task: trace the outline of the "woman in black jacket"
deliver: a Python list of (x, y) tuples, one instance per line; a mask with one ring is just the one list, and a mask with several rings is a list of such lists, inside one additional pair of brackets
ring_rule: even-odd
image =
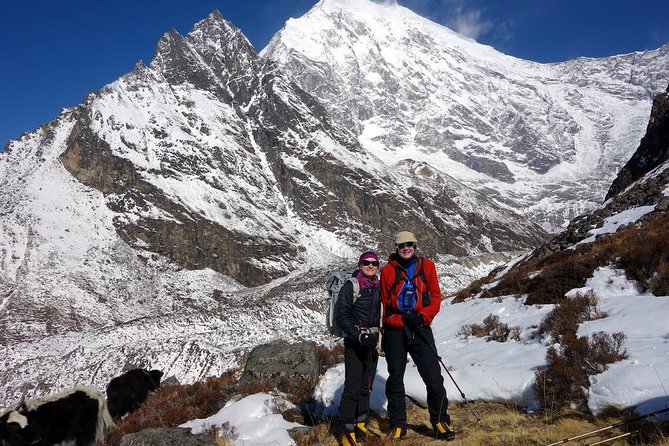
[(357, 440), (368, 433), (367, 426), (370, 396), (378, 360), (378, 353), (376, 349), (378, 343), (381, 309), (379, 286), (379, 256), (370, 250), (359, 256), (358, 269), (342, 288), (337, 302), (336, 313), (337, 323), (341, 328), (344, 335), (345, 357), (345, 381), (339, 409), (342, 428), (342, 446), (358, 446)]

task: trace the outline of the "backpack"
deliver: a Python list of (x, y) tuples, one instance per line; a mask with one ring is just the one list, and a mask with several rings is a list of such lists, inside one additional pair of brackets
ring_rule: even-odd
[(346, 270), (342, 271), (334, 271), (328, 278), (325, 285), (328, 295), (329, 302), (326, 317), (326, 324), (329, 334), (336, 337), (344, 337), (341, 329), (336, 322), (336, 305), (339, 298), (339, 293), (344, 284), (349, 280), (353, 286), (353, 303), (360, 295), (360, 289), (358, 281), (356, 278), (352, 277), (352, 275), (355, 270)]

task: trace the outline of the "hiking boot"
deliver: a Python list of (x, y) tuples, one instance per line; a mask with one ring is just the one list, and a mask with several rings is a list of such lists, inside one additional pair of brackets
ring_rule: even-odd
[(433, 424), (434, 430), (435, 428), (436, 438), (445, 440), (450, 441), (455, 439), (455, 432), (451, 424), (445, 421), (440, 421), (440, 422)]
[(404, 427), (392, 427), (389, 432), (388, 437), (390, 439), (401, 439), (407, 435), (407, 429)]
[(365, 422), (359, 422), (355, 424), (355, 427), (354, 432), (357, 440), (365, 438), (370, 435), (370, 431), (367, 427)]
[(342, 434), (342, 438), (341, 442), (342, 446), (358, 446), (359, 444), (356, 439), (356, 435), (355, 432), (343, 432)]

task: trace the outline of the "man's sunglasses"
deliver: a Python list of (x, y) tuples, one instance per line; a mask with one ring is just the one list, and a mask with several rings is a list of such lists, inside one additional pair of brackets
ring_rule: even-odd
[(404, 242), (406, 243), (401, 243), (396, 245), (397, 247), (397, 249), (403, 249), (406, 247), (413, 247), (415, 246), (415, 242)]
[(379, 261), (376, 261), (362, 260), (361, 263), (362, 266), (369, 266), (371, 265), (377, 267), (380, 265)]

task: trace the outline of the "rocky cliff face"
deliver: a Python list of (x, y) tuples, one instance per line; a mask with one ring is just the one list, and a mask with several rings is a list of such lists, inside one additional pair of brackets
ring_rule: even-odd
[(639, 147), (622, 169), (614, 181), (606, 196), (607, 200), (617, 195), (644, 175), (669, 160), (669, 86), (666, 92), (655, 97), (645, 135), (642, 139)]

